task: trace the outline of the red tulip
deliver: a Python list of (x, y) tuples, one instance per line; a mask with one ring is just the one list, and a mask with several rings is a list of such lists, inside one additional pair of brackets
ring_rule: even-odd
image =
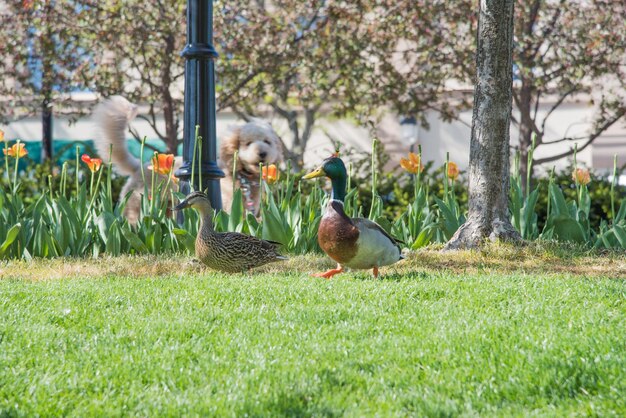
[(81, 159), (89, 168), (92, 173), (94, 173), (100, 170), (102, 163), (102, 159), (89, 157), (87, 154), (83, 154), (81, 158)]

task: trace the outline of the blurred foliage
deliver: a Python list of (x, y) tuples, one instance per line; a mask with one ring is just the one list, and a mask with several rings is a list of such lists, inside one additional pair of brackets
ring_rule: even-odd
[[(603, 220), (612, 220), (611, 207), (611, 180), (608, 174), (602, 175), (591, 172), (591, 181), (587, 187), (590, 200), (589, 223), (592, 228), (598, 228)], [(554, 182), (561, 190), (565, 198), (569, 200), (575, 200), (577, 197), (577, 187), (572, 179), (573, 165), (555, 173), (554, 178)], [(537, 201), (536, 210), (538, 217), (538, 225), (541, 231), (544, 225), (547, 215), (548, 190), (549, 178), (543, 177), (531, 183), (531, 187), (539, 186), (539, 196)], [(618, 197), (615, 210), (617, 211), (620, 199), (626, 198), (626, 185), (616, 185), (615, 193)]]
[[(30, 204), (38, 199), (51, 188), (55, 192), (60, 190), (61, 182), (61, 166), (49, 160), (42, 163), (37, 163), (27, 157), (20, 159), (20, 169), (18, 173), (20, 184), (20, 196), (24, 204)], [(113, 198), (116, 202), (127, 179), (126, 177), (120, 176), (113, 172), (111, 176), (111, 183)], [(79, 180), (79, 185), (88, 180), (90, 173), (85, 164), (79, 161), (79, 168), (78, 172)], [(0, 183), (3, 187), (8, 188), (9, 184), (8, 178), (4, 164), (0, 164)], [(68, 176), (75, 179), (76, 167), (76, 162), (66, 160)], [(66, 187), (66, 195), (68, 196), (76, 193), (76, 181), (68, 181)], [(9, 165), (9, 173), (13, 176), (13, 166)], [(105, 176), (108, 171), (108, 167), (103, 166)]]

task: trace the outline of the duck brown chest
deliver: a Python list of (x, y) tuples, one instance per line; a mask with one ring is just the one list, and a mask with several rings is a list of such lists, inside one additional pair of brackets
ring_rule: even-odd
[(349, 262), (356, 254), (358, 249), (357, 243), (360, 233), (358, 229), (347, 215), (343, 211), (343, 207), (340, 202), (335, 201), (331, 201), (328, 205), (319, 226), (318, 235), (318, 242), (323, 251), (339, 264)]

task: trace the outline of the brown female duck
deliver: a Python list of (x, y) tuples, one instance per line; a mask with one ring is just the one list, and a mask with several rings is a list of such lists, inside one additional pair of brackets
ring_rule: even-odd
[(203, 263), (211, 268), (229, 273), (245, 271), (268, 263), (288, 259), (280, 254), (277, 249), (281, 244), (276, 242), (265, 240), (235, 232), (215, 232), (212, 220), (213, 211), (209, 199), (203, 192), (193, 192), (174, 209), (179, 210), (191, 207), (197, 210), (200, 215), (201, 222), (195, 244), (195, 255)]

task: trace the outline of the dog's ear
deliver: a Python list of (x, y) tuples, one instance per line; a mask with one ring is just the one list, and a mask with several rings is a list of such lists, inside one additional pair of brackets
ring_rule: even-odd
[(220, 141), (220, 158), (222, 162), (223, 167), (231, 172), (233, 165), (233, 160), (235, 152), (239, 149), (240, 145), (240, 128), (235, 128), (230, 135), (226, 137)]

